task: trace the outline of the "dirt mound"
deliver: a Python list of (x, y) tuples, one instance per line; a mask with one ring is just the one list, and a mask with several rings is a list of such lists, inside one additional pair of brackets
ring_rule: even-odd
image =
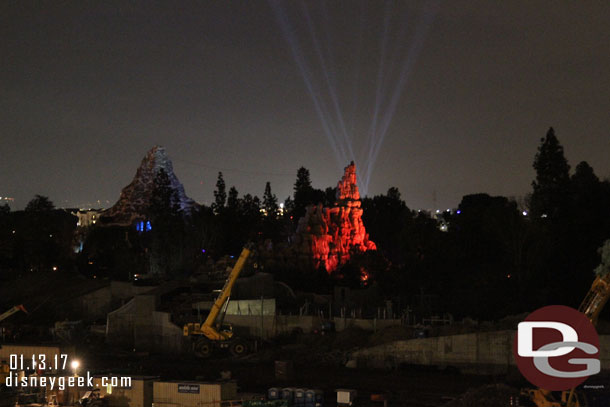
[(519, 395), (519, 390), (503, 384), (494, 384), (469, 390), (454, 400), (453, 400), (442, 407), (508, 407), (514, 405)]
[(359, 347), (367, 346), (369, 343), (369, 339), (372, 333), (368, 331), (361, 328), (352, 326), (347, 328), (342, 331), (338, 332), (334, 335), (333, 346), (332, 345), (333, 350), (348, 350)]
[(369, 346), (375, 346), (401, 340), (414, 339), (414, 330), (412, 329), (401, 326), (392, 326), (383, 329), (371, 335), (369, 342)]

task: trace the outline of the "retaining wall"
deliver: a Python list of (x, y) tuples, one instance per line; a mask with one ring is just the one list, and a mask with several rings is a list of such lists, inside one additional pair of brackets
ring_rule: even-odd
[[(516, 331), (503, 331), (485, 332), (398, 341), (356, 351), (351, 356), (352, 360), (359, 366), (365, 366), (379, 368), (395, 368), (403, 364), (422, 365), (444, 367), (451, 366), (468, 372), (485, 374), (502, 373), (507, 373), (511, 367), (515, 365), (512, 349), (513, 341)], [(610, 335), (600, 335), (600, 359), (603, 370), (610, 370)]]

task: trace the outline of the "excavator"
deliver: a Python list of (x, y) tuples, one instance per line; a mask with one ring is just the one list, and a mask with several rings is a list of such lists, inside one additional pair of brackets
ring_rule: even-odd
[[(587, 402), (582, 395), (574, 389), (559, 392), (553, 392), (543, 389), (538, 388), (536, 389), (526, 389), (522, 390), (521, 394), (529, 403), (532, 407), (587, 407)], [(598, 318), (602, 310), (610, 298), (610, 273), (606, 273), (605, 275), (596, 277), (588, 293), (579, 308), (579, 311), (586, 315), (593, 325), (597, 325)]]
[[(242, 356), (248, 352), (248, 345), (246, 341), (240, 338), (235, 337), (233, 331), (232, 326), (223, 324), (224, 316), (229, 302), (232, 289), (252, 252), (251, 245), (246, 245), (243, 249), (237, 261), (231, 271), (223, 287), (213, 305), (206, 319), (203, 324), (197, 323), (187, 323), (183, 328), (183, 335), (193, 338), (193, 348), (195, 356), (202, 358), (209, 357), (215, 349), (227, 349), (235, 356)], [(221, 313), (222, 318), (218, 318)]]

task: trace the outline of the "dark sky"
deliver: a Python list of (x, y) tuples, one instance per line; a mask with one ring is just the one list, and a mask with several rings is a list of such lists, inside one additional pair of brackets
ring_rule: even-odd
[[(345, 164), (333, 153), (281, 26), (267, 1), (121, 2), (7, 0), (0, 2), (0, 130), (2, 135), (0, 169), (0, 195), (16, 198), (14, 209), (21, 207), (36, 193), (47, 195), (59, 206), (77, 206), (100, 200), (105, 207), (117, 200), (121, 188), (130, 182), (143, 155), (156, 143), (165, 146), (188, 195), (200, 202), (211, 202), (217, 171), (222, 168), (228, 185), (235, 185), (240, 192), (262, 195), (267, 179), (280, 199), (290, 195), (298, 166), (308, 167), (315, 187), (335, 186)], [(369, 196), (397, 185), (410, 208), (434, 208), (456, 207), (463, 195), (480, 192), (516, 196), (528, 193), (533, 175), (532, 162), (540, 139), (553, 125), (573, 169), (582, 159), (588, 161), (601, 179), (610, 176), (610, 1), (510, 1), (446, 0), (441, 3), (421, 43), (421, 53), (415, 55), (370, 179)], [(386, 57), (380, 58), (386, 7), (382, 1), (307, 2), (321, 48), (332, 51), (326, 61), (360, 166), (366, 154), (380, 63), (385, 61), (383, 98), (398, 88), (405, 49), (417, 44), (414, 28), (429, 5), (418, 1), (391, 4)], [(300, 2), (281, 2), (322, 99), (331, 100)]]

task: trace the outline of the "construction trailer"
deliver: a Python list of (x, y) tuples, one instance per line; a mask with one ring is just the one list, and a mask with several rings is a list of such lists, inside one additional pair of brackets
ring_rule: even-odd
[(232, 381), (220, 382), (175, 381), (155, 381), (153, 385), (153, 400), (152, 407), (173, 407), (177, 406), (186, 407), (218, 407), (230, 405), (237, 399), (237, 383)]

